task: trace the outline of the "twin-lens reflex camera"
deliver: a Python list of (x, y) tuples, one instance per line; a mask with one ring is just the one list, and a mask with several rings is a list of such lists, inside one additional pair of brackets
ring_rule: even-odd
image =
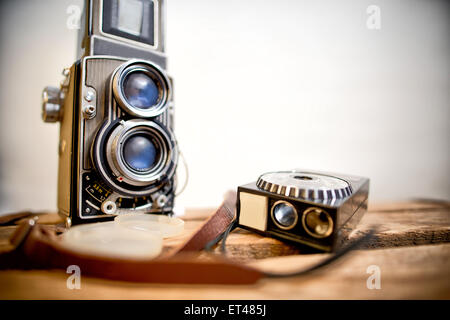
[(68, 225), (109, 220), (122, 213), (137, 212), (171, 214), (174, 205), (175, 175), (178, 159), (177, 143), (173, 131), (174, 112), (172, 80), (166, 72), (166, 59), (164, 41), (164, 22), (165, 0), (86, 0), (80, 26), (78, 60), (62, 73), (65, 77), (59, 88), (46, 87), (43, 92), (43, 121), (60, 123), (58, 190), (58, 209)]

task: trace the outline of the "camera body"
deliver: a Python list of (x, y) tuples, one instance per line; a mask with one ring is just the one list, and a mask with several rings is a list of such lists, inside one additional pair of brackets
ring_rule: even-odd
[(326, 252), (336, 251), (347, 238), (367, 210), (369, 187), (369, 179), (361, 177), (339, 174), (300, 170), (274, 172), (263, 174), (255, 182), (238, 187), (237, 202), (237, 219), (239, 227), (267, 236), (302, 244)]
[(109, 220), (118, 215), (137, 211), (153, 213), (170, 214), (173, 208), (175, 193), (175, 173), (178, 161), (178, 147), (173, 131), (174, 106), (173, 101), (172, 80), (166, 73), (166, 57), (164, 53), (164, 0), (86, 0), (79, 36), (78, 60), (68, 69), (63, 72), (65, 78), (62, 82), (60, 88), (46, 87), (43, 93), (43, 120), (49, 122), (60, 121), (58, 188), (58, 211), (66, 220), (66, 225)]

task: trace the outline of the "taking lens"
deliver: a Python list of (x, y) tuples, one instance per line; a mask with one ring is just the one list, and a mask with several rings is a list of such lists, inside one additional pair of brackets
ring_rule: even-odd
[(280, 228), (285, 229), (290, 229), (294, 227), (297, 222), (298, 218), (297, 212), (293, 206), (286, 202), (280, 202), (273, 207), (272, 212), (272, 216), (274, 220), (274, 221)]
[(136, 108), (145, 110), (149, 109), (158, 104), (160, 96), (159, 95), (159, 89), (157, 83), (146, 73), (139, 71), (128, 73), (128, 75), (125, 78), (123, 84), (123, 93), (125, 97), (129, 104)]
[(158, 161), (160, 154), (160, 149), (158, 144), (153, 141), (148, 135), (140, 134), (138, 135), (134, 135), (129, 138), (124, 142), (123, 151), (123, 158), (128, 166), (132, 169), (139, 172), (146, 172), (152, 169)]

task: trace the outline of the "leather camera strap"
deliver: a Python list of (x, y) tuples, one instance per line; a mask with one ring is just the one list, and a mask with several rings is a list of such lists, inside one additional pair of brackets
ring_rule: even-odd
[(263, 278), (285, 277), (305, 275), (318, 270), (334, 262), (372, 237), (374, 230), (370, 231), (315, 265), (289, 273), (281, 273), (263, 272), (245, 265), (238, 264), (222, 256), (211, 255), (199, 257), (198, 252), (224, 235), (224, 241), (233, 224), (236, 199), (236, 194), (231, 192), (227, 195), (225, 200), (212, 216), (183, 244), (171, 252), (153, 260), (140, 260), (109, 258), (85, 254), (75, 251), (61, 245), (57, 235), (57, 227), (36, 224), (36, 219), (32, 218), (21, 224), (10, 239), (14, 249), (0, 254), (0, 269), (66, 269), (71, 265), (78, 265), (83, 274), (90, 276), (127, 281), (159, 283), (210, 284), (252, 284)]
[(174, 255), (182, 252), (195, 251), (199, 251), (205, 248), (206, 245), (225, 232), (234, 219), (235, 214), (236, 192), (230, 191), (225, 195), (225, 199), (221, 206), (216, 210), (214, 214), (209, 217), (193, 234), (189, 239), (173, 252)]
[(183, 244), (168, 255), (152, 260), (140, 260), (108, 258), (78, 253), (62, 246), (59, 242), (54, 227), (36, 224), (35, 220), (31, 219), (20, 225), (10, 240), (16, 249), (0, 255), (0, 269), (18, 268), (23, 269), (65, 269), (70, 265), (78, 265), (82, 273), (86, 275), (128, 281), (164, 283), (208, 284), (252, 284), (264, 276), (260, 271), (243, 265), (237, 264), (223, 257), (212, 256), (205, 258), (199, 258), (197, 252), (203, 249), (206, 244), (223, 233), (234, 219), (234, 210), (236, 197), (236, 193), (229, 193), (223, 203), (209, 219)]

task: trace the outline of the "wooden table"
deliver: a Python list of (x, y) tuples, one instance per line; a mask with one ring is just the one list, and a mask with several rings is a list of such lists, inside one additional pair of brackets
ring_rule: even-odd
[[(142, 284), (113, 281), (82, 276), (80, 290), (67, 289), (66, 282), (69, 275), (62, 270), (38, 270), (28, 271), (16, 270), (0, 271), (0, 299), (234, 299), (446, 299), (450, 299), (450, 202), (413, 201), (415, 202), (370, 205), (368, 213), (362, 218), (355, 235), (374, 227), (378, 229), (374, 240), (369, 244), (322, 271), (308, 276), (278, 279), (264, 279), (253, 285), (184, 285)], [(323, 259), (327, 255), (301, 252), (300, 248), (238, 229), (229, 236), (227, 247), (231, 257), (259, 268), (280, 272), (301, 268)], [(213, 210), (189, 210), (184, 218), (186, 222), (184, 235), (166, 242), (166, 246), (172, 246), (186, 238)], [(367, 289), (367, 281), (371, 274), (367, 273), (368, 267), (374, 265), (380, 268), (381, 280), (381, 289)], [(0, 249), (4, 249), (8, 244), (8, 239), (16, 226), (0, 227)], [(59, 221), (55, 214), (46, 214), (40, 220), (47, 223), (55, 223)]]

